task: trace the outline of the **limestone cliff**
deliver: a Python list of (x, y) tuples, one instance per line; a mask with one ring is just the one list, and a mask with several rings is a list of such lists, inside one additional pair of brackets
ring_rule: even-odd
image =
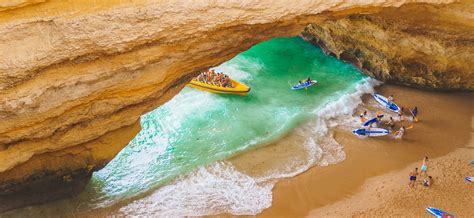
[[(115, 0), (93, 1), (70, 1), (51, 0), (41, 3), (37, 1), (22, 1), (6, 6), (0, 14), (0, 204), (0, 211), (25, 202), (21, 201), (8, 205), (6, 200), (16, 199), (19, 194), (29, 195), (43, 187), (63, 187), (87, 179), (91, 172), (104, 166), (140, 130), (137, 123), (140, 115), (157, 107), (175, 95), (191, 77), (203, 69), (220, 64), (253, 45), (273, 37), (298, 35), (308, 23), (322, 20), (317, 14), (326, 10), (352, 12), (360, 12), (375, 6), (399, 6), (406, 1), (378, 0), (350, 1), (297, 1), (290, 4), (286, 1), (186, 1), (148, 1), (144, 0), (128, 1)], [(446, 2), (434, 0), (429, 2), (441, 3)]]
[(410, 4), (397, 8), (384, 8), (380, 12), (371, 14), (354, 14), (342, 16), (329, 16), (323, 21), (314, 24), (308, 25), (302, 35), (307, 39), (319, 45), (328, 52), (343, 60), (351, 63), (371, 76), (383, 81), (417, 87), (441, 90), (474, 90), (474, 19), (474, 2), (465, 2), (446, 5), (420, 4)]

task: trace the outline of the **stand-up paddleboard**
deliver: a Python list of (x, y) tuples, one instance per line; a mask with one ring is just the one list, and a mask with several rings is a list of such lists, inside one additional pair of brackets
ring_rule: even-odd
[(360, 136), (365, 136), (374, 137), (385, 136), (391, 133), (390, 132), (390, 131), (386, 129), (380, 128), (372, 128), (366, 129), (362, 128), (360, 129), (356, 129), (351, 132), (354, 134)]
[(427, 209), (426, 207), (426, 211), (431, 214), (435, 216), (437, 218), (455, 218), (455, 216), (446, 212), (432, 207), (428, 207)]
[[(376, 118), (373, 118), (369, 120), (364, 123), (363, 124), (362, 126), (366, 127), (372, 124), (372, 123), (379, 122), (377, 120), (377, 116)], [(381, 119), (383, 116), (383, 115), (379, 115)]]
[(392, 102), (391, 104), (389, 103), (387, 98), (381, 95), (377, 94), (373, 94), (374, 99), (380, 104), (390, 110), (396, 113), (398, 113), (400, 110), (399, 106), (396, 104)]
[(306, 83), (298, 84), (292, 87), (292, 90), (298, 90), (307, 88), (316, 84), (317, 84), (317, 81), (316, 80), (312, 80), (310, 84), (309, 82), (309, 84), (305, 82)]
[(474, 180), (474, 177), (466, 177), (466, 179), (465, 177), (466, 181), (471, 182), (471, 184)]

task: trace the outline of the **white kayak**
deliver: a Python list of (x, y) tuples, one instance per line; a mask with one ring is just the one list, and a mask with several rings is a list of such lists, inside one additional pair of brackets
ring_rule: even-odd
[(391, 103), (389, 103), (387, 98), (379, 94), (373, 94), (374, 99), (380, 104), (386, 108), (396, 113), (398, 113), (400, 110), (399, 106), (393, 102)]
[(386, 129), (382, 128), (370, 128), (368, 129), (362, 128), (360, 129), (356, 129), (351, 132), (354, 134), (360, 136), (365, 136), (374, 137), (385, 136), (391, 133), (390, 132), (390, 131)]

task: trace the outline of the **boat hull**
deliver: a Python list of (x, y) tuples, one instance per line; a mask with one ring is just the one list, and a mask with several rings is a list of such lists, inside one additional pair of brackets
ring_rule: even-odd
[(187, 84), (187, 86), (199, 89), (204, 91), (221, 94), (232, 94), (245, 96), (246, 95), (250, 92), (251, 88), (241, 83), (234, 80), (230, 80), (233, 86), (232, 88), (226, 87), (221, 87), (201, 82), (200, 82), (196, 80), (192, 80), (191, 82)]

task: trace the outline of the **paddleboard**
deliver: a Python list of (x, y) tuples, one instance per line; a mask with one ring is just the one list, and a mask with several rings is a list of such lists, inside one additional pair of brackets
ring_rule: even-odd
[(377, 94), (373, 94), (374, 99), (380, 104), (386, 108), (396, 113), (398, 113), (400, 110), (399, 106), (392, 102), (390, 105), (387, 98), (381, 95)]
[(427, 210), (426, 211), (431, 214), (435, 216), (437, 218), (455, 218), (455, 216), (439, 209), (433, 208), (434, 207), (429, 207), (425, 209)]
[(466, 181), (471, 182), (471, 184), (474, 180), (474, 177), (466, 177), (466, 179), (465, 177)]
[(307, 83), (298, 84), (292, 87), (292, 90), (298, 90), (306, 88), (314, 85), (318, 83), (317, 82), (316, 80), (312, 80), (311, 83), (307, 84)]
[(360, 136), (364, 136), (375, 137), (384, 136), (390, 134), (390, 131), (386, 129), (380, 128), (372, 128), (366, 129), (362, 128), (360, 129), (356, 129), (351, 132), (354, 134)]

